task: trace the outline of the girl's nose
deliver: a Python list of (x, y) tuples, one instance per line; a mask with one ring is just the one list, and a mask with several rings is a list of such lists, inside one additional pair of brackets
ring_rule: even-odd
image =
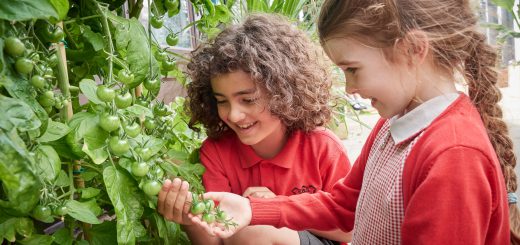
[(345, 88), (346, 93), (351, 94), (358, 93), (359, 91), (359, 89), (354, 87), (355, 86), (352, 86), (347, 84), (346, 83)]
[(236, 107), (231, 107), (231, 108), (228, 114), (228, 120), (235, 123), (240, 121), (244, 119), (245, 118), (245, 114), (239, 107), (235, 106)]

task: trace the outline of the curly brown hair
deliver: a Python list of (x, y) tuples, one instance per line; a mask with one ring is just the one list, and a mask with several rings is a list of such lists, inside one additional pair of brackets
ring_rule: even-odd
[[(486, 42), (486, 36), (478, 30), (478, 19), (468, 0), (399, 0), (327, 0), (323, 3), (318, 26), (319, 36), (322, 43), (331, 38), (341, 36), (347, 36), (361, 40), (374, 46), (384, 48), (385, 54), (392, 61), (391, 50), (396, 40), (410, 38), (407, 33), (412, 30), (421, 30), (428, 34), (434, 58), (439, 69), (451, 72), (453, 76), (458, 73), (462, 74), (468, 85), (469, 96), (480, 113), (490, 139), (500, 162), (508, 193), (514, 193), (517, 189), (517, 179), (515, 171), (516, 159), (506, 123), (502, 119), (502, 111), (498, 104), (501, 98), (501, 93), (497, 86), (498, 76), (495, 67), (498, 61), (497, 51)], [(511, 244), (520, 244), (520, 213), (517, 204), (510, 204)], [(417, 40), (408, 40), (412, 43)]]
[(264, 93), (268, 102), (267, 107), (272, 114), (278, 117), (287, 128), (288, 133), (298, 130), (309, 131), (328, 122), (332, 113), (328, 105), (330, 95), (331, 81), (329, 71), (323, 63), (322, 55), (304, 32), (292, 25), (287, 19), (275, 14), (254, 14), (247, 17), (243, 23), (228, 27), (212, 40), (203, 44), (192, 52), (192, 58), (187, 67), (187, 72), (191, 80), (187, 87), (187, 113), (191, 118), (189, 124), (190, 128), (197, 130), (197, 125), (201, 124), (205, 127), (208, 137), (217, 138), (224, 134), (229, 128), (218, 116), (216, 101), (213, 94), (210, 80), (219, 75), (241, 70), (250, 74), (257, 88)]

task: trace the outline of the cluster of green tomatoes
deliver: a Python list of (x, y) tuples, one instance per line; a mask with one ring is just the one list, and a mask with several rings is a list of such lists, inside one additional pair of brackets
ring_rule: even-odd
[(204, 199), (201, 195), (197, 195), (193, 194), (192, 198), (192, 202), (190, 212), (195, 215), (202, 215), (201, 219), (206, 223), (211, 224), (216, 222), (223, 226), (227, 229), (231, 226), (237, 227), (236, 223), (232, 221), (232, 218), (228, 218), (226, 213), (219, 208), (219, 206), (215, 206), (214, 200), (208, 199)]

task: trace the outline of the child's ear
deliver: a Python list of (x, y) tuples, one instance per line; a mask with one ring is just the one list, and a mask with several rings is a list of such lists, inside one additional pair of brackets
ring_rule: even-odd
[(407, 57), (408, 63), (410, 65), (415, 65), (423, 63), (427, 57), (429, 52), (430, 46), (427, 34), (423, 31), (419, 30), (411, 30), (406, 34), (405, 38), (401, 39), (397, 44), (399, 47)]

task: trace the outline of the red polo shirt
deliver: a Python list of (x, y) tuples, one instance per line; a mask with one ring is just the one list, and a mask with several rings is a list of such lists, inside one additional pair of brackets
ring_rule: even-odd
[(248, 187), (257, 186), (263, 186), (268, 188), (276, 194), (286, 196), (303, 193), (313, 193), (319, 190), (329, 191), (340, 178), (345, 177), (350, 169), (350, 164), (345, 150), (341, 142), (333, 133), (326, 129), (320, 128), (307, 133), (299, 131), (292, 133), (282, 151), (273, 158), (269, 159), (264, 159), (256, 155), (251, 146), (242, 144), (235, 133), (230, 133), (217, 140), (211, 139), (205, 140), (200, 151), (201, 162), (206, 168), (203, 178), (203, 184), (207, 191), (222, 191), (235, 193), (241, 195)]

